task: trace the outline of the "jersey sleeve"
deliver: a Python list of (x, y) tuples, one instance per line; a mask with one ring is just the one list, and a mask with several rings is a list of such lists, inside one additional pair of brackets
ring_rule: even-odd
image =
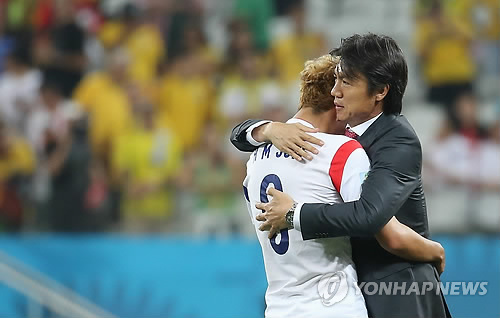
[(333, 184), (336, 190), (338, 191), (344, 202), (348, 202), (357, 200), (360, 198), (361, 190), (361, 186), (370, 168), (370, 164), (369, 159), (365, 151), (357, 141), (352, 140), (345, 143), (338, 149), (331, 162), (329, 173)]

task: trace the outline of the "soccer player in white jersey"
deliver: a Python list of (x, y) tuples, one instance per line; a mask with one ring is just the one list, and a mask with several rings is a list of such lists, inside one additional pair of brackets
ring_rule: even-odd
[[(249, 212), (262, 248), (268, 285), (266, 296), (266, 318), (341, 317), (368, 317), (363, 297), (357, 284), (357, 277), (351, 254), (351, 245), (348, 237), (318, 239), (303, 241), (300, 232), (295, 229), (282, 230), (278, 235), (270, 239), (266, 233), (258, 230), (260, 223), (254, 219), (261, 211), (254, 207), (256, 203), (267, 202), (270, 187), (285, 191), (301, 202), (332, 203), (357, 200), (360, 195), (362, 182), (370, 167), (369, 159), (359, 143), (343, 135), (326, 134), (344, 132), (345, 124), (336, 120), (335, 109), (330, 91), (334, 82), (334, 69), (338, 61), (328, 54), (307, 63), (301, 74), (301, 95), (299, 112), (288, 122), (298, 122), (323, 132), (316, 136), (325, 142), (322, 151), (311, 161), (298, 161), (269, 144), (263, 145), (251, 154), (247, 166), (247, 176), (244, 182), (244, 190)], [(382, 246), (390, 252), (415, 261), (432, 261), (444, 252), (440, 244), (426, 239), (393, 218), (376, 236)], [(405, 248), (392, 249), (395, 240)]]

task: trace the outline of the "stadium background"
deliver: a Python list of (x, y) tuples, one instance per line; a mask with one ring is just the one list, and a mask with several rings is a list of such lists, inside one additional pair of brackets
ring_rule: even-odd
[(260, 251), (240, 192), (247, 155), (239, 153), (227, 142), (231, 126), (245, 118), (287, 119), (298, 107), (298, 75), (305, 60), (324, 54), (344, 37), (365, 32), (383, 33), (396, 38), (408, 59), (410, 75), (403, 111), (417, 130), (424, 150), (424, 179), (431, 231), (447, 250), (447, 269), (442, 277), (444, 282), (489, 282), (486, 296), (449, 295), (447, 299), (454, 317), (500, 317), (500, 0), (305, 0), (101, 0), (0, 0), (0, 298), (0, 317), (147, 317), (192, 318), (263, 317), (266, 284)]

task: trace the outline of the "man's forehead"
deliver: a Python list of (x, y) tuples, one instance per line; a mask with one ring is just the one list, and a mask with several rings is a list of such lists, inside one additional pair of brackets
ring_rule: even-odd
[(358, 73), (354, 73), (350, 72), (346, 73), (342, 66), (340, 61), (336, 66), (335, 69), (335, 73), (337, 77), (348, 78), (354, 80), (356, 80), (363, 76), (362, 75)]

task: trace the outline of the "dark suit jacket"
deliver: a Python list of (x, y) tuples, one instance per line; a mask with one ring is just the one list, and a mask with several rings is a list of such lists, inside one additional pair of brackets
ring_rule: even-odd
[[(409, 262), (385, 251), (378, 243), (374, 237), (393, 216), (417, 232), (425, 237), (429, 236), (425, 197), (421, 180), (422, 154), (420, 142), (414, 130), (404, 116), (382, 114), (358, 140), (366, 151), (371, 161), (371, 169), (363, 184), (361, 197), (358, 201), (334, 205), (324, 204), (304, 204), (301, 211), (301, 229), (304, 240), (330, 237), (351, 236), (353, 256), (360, 282), (371, 282), (380, 281), (388, 278), (392, 281), (423, 280), (437, 282), (435, 270), (431, 265)], [(437, 297), (427, 296), (425, 302), (433, 304), (425, 308), (420, 308), (421, 298), (411, 297), (395, 300), (395, 296), (387, 297), (372, 297), (365, 295), (369, 313), (374, 317), (395, 317), (407, 315), (414, 317), (444, 317), (448, 315), (444, 298), (438, 293)], [(246, 141), (246, 129), (258, 120), (248, 120), (234, 128), (231, 141), (241, 151), (252, 151), (256, 148)], [(414, 271), (408, 276), (407, 270)]]

